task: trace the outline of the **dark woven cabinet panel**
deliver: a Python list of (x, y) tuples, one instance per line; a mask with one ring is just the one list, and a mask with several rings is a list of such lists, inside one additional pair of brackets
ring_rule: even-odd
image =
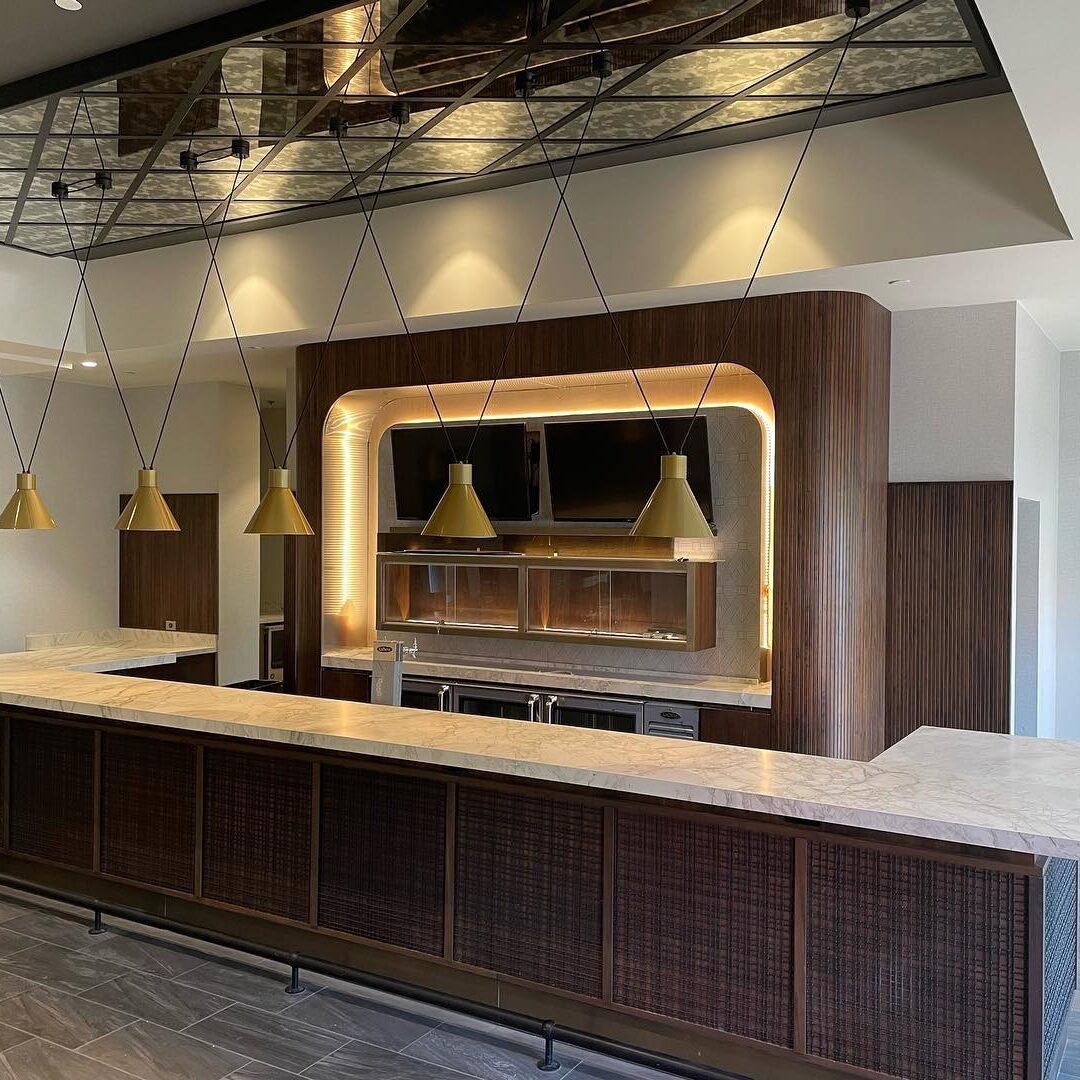
[(1057, 1047), (1063, 1035), (1077, 981), (1077, 863), (1070, 860), (1052, 859), (1047, 862), (1044, 872), (1044, 937), (1043, 1074), (1047, 1077)]
[(13, 851), (76, 867), (92, 868), (94, 845), (94, 737), (93, 731), (20, 719), (12, 719), (10, 733), (10, 846)]
[(305, 922), (309, 917), (311, 866), (311, 827), (312, 765), (275, 756), (207, 749), (204, 758), (203, 893), (207, 898)]
[(1026, 927), (1027, 885), (1023, 876), (843, 845), (813, 842), (808, 854), (807, 1049), (812, 1054), (909, 1080), (1021, 1080), (1025, 1075)]
[(318, 917), (320, 926), (440, 956), (443, 951), (447, 788), (443, 782), (326, 765), (321, 773)]
[(102, 820), (101, 871), (157, 886), (189, 893), (194, 890), (195, 860), (195, 819), (196, 747), (192, 744), (144, 737), (105, 733), (102, 738), (101, 777)]
[(792, 1045), (793, 844), (790, 839), (697, 821), (638, 813), (618, 813), (616, 821), (613, 928), (614, 938), (613, 996), (616, 1003), (784, 1046)]
[(602, 984), (603, 813), (599, 808), (569, 802), (462, 786), (457, 803), (454, 936), (454, 958), (461, 962), (595, 998), (600, 996)]

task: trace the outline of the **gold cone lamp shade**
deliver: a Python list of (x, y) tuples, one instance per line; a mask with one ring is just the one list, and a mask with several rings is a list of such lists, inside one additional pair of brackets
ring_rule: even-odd
[(283, 468), (272, 468), (269, 472), (268, 488), (257, 509), (245, 530), (246, 534), (294, 536), (313, 536), (314, 531), (300, 507), (290, 486), (289, 470)]
[(136, 490), (127, 503), (116, 523), (115, 528), (120, 531), (179, 532), (180, 527), (168, 506), (159, 488), (156, 469), (141, 468), (138, 472), (138, 484)]
[(493, 538), (497, 535), (473, 486), (473, 466), (468, 463), (451, 463), (449, 469), (449, 485), (423, 530), (421, 535), (454, 538)]
[(712, 538), (714, 535), (687, 481), (687, 456), (680, 454), (666, 454), (661, 457), (661, 478), (630, 532), (631, 536), (674, 538)]
[(16, 490), (0, 515), (0, 529), (9, 530), (46, 530), (55, 528), (55, 522), (43, 502), (37, 490), (37, 478), (35, 474), (21, 471), (16, 478)]

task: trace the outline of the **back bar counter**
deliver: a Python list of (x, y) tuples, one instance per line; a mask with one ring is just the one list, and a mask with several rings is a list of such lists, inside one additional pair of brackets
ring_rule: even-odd
[(56, 669), (0, 663), (3, 750), (3, 873), (409, 982), (752, 1077), (883, 1076), (922, 1080), (1036, 1080), (1048, 1074), (1076, 983), (1076, 859), (1080, 854), (1080, 746), (923, 728), (872, 764)]

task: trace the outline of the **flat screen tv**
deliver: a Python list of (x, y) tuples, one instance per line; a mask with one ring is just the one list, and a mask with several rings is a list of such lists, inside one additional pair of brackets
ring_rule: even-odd
[[(637, 518), (658, 480), (663, 443), (651, 418), (547, 423), (544, 428), (553, 518), (557, 521), (592, 522), (630, 522)], [(707, 520), (713, 523), (707, 427), (705, 417), (695, 419), (685, 449), (688, 459), (688, 481)], [(681, 443), (690, 418), (660, 419), (660, 425), (673, 452)]]
[[(522, 423), (495, 423), (481, 425), (471, 456), (475, 488), (490, 518), (499, 521), (528, 521), (539, 504), (538, 449), (534, 449), (535, 439)], [(438, 427), (405, 426), (391, 429), (395, 497), (398, 520), (427, 521), (447, 486), (449, 463), (464, 456), (475, 429), (471, 426), (450, 427), (448, 431), (456, 452), (452, 458), (444, 432)]]

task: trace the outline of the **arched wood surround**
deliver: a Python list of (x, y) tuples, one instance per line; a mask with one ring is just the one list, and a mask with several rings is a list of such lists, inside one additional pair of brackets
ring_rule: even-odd
[[(867, 296), (845, 293), (799, 293), (749, 300), (724, 359), (758, 373), (773, 396), (777, 425), (773, 723), (776, 747), (794, 752), (868, 759), (884, 746), (885, 590), (889, 401), (890, 314)], [(318, 534), (322, 522), (322, 427), (335, 400), (352, 390), (419, 382), (406, 337), (397, 335), (335, 342), (329, 346), (297, 438), (295, 465), (298, 498)], [(739, 305), (734, 301), (620, 312), (617, 317), (632, 358), (642, 367), (712, 362)], [(628, 366), (606, 315), (522, 323), (502, 374), (517, 377), (617, 370)], [(318, 694), (321, 646), (321, 563), (318, 539), (287, 541), (286, 620), (290, 629), (288, 681), (298, 693)], [(461, 382), (493, 377), (509, 328), (501, 324), (417, 334), (416, 345), (430, 383)], [(306, 345), (297, 350), (297, 400), (304, 401), (317, 369), (321, 345)]]

